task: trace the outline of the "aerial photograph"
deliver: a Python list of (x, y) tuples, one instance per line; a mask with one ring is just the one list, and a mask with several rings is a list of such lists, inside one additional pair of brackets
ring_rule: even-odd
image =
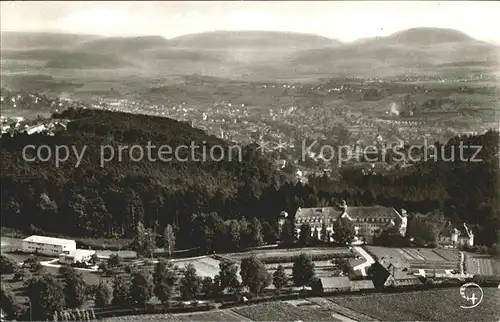
[(294, 321), (380, 322), (385, 321), (500, 321), (500, 1), (0, 1), (1, 226), (1, 282), (0, 321)]

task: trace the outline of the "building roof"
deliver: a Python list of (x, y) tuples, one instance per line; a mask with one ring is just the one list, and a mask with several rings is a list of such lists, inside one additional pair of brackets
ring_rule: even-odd
[[(377, 206), (372, 206), (368, 207), (346, 207), (346, 213), (349, 217), (353, 219), (374, 218), (380, 219), (384, 218), (391, 219), (399, 219), (400, 215), (395, 209), (391, 207)], [(297, 219), (301, 218), (302, 219), (309, 218), (307, 219), (322, 218), (336, 219), (343, 214), (343, 210), (333, 207), (323, 207), (321, 208), (299, 208), (296, 213), (295, 218)]]
[(382, 218), (394, 219), (400, 217), (399, 213), (392, 207), (376, 206), (369, 207), (347, 207), (346, 212), (350, 217), (354, 219), (367, 218), (377, 218), (381, 219)]
[(22, 240), (24, 241), (36, 243), (46, 244), (53, 245), (64, 245), (77, 243), (73, 240), (43, 236), (33, 235), (29, 237), (28, 237)]
[(350, 281), (348, 277), (346, 276), (342, 276), (344, 277), (322, 277), (321, 279), (322, 285), (324, 289), (339, 288), (350, 288)]
[(350, 281), (351, 288), (356, 289), (373, 289), (374, 287), (373, 281), (371, 280), (354, 280)]
[(60, 255), (64, 255), (67, 257), (77, 257), (90, 256), (96, 254), (96, 251), (94, 250), (78, 249), (74, 251), (72, 251), (68, 254), (62, 254)]

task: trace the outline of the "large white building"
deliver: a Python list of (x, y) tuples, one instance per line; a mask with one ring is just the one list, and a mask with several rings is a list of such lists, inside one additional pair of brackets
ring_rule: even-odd
[(71, 252), (76, 251), (76, 242), (73, 240), (34, 235), (23, 239), (22, 244), (22, 248), (23, 252), (39, 254), (57, 257), (59, 257), (60, 254), (65, 253), (69, 254)]
[(337, 219), (342, 218), (347, 219), (354, 223), (356, 234), (354, 243), (362, 242), (367, 243), (372, 243), (375, 236), (391, 225), (398, 227), (401, 235), (405, 237), (407, 228), (407, 215), (406, 210), (402, 209), (400, 213), (395, 209), (391, 207), (376, 206), (364, 207), (348, 207), (345, 201), (338, 207), (308, 208), (298, 208), (295, 217), (296, 234), (300, 234), (300, 228), (302, 224), (307, 223), (311, 228), (312, 235), (314, 230), (318, 230), (318, 235), (320, 239), (322, 226), (324, 223), (329, 234), (333, 234), (333, 224)]
[(59, 263), (64, 264), (70, 264), (68, 265), (74, 264), (78, 262), (82, 263), (87, 262), (91, 260), (92, 256), (96, 254), (96, 251), (94, 250), (76, 249), (78, 250), (72, 251), (69, 253), (63, 253), (59, 255)]

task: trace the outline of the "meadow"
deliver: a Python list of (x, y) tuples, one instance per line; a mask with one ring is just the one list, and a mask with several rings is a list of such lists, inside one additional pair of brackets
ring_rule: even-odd
[(330, 300), (335, 303), (379, 320), (404, 321), (416, 320), (419, 321), (497, 321), (500, 317), (500, 312), (498, 309), (498, 303), (500, 303), (500, 291), (496, 288), (483, 288), (484, 296), (482, 301), (477, 307), (470, 309), (464, 309), (459, 306), (464, 305), (470, 305), (460, 295), (458, 287), (450, 289), (443, 289), (420, 292), (389, 294), (376, 294), (361, 296), (332, 297)]

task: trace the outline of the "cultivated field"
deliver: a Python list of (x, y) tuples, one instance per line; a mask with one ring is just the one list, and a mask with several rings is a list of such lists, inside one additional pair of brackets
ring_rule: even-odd
[(500, 303), (500, 293), (498, 289), (494, 288), (483, 288), (484, 296), (482, 301), (477, 307), (470, 309), (462, 309), (460, 305), (470, 305), (460, 295), (458, 288), (393, 294), (377, 294), (361, 296), (331, 297), (330, 301), (364, 314), (379, 320), (404, 321), (416, 320), (421, 321), (498, 321), (500, 318), (500, 310), (498, 310), (498, 303)]
[(215, 311), (197, 313), (181, 314), (176, 315), (176, 318), (183, 321), (253, 321), (246, 318), (230, 310), (217, 310)]
[(336, 319), (329, 310), (321, 308), (314, 308), (300, 307), (284, 302), (271, 302), (269, 303), (259, 304), (251, 306), (234, 309), (235, 312), (248, 318), (255, 321), (341, 321), (340, 319)]
[(178, 260), (172, 262), (180, 268), (182, 268), (188, 264), (193, 264), (196, 269), (198, 275), (205, 277), (209, 277), (214, 278), (215, 275), (219, 274), (220, 268), (219, 270), (219, 265), (220, 261), (209, 257), (201, 257), (203, 258), (198, 258)]
[(317, 248), (295, 249), (266, 249), (254, 250), (246, 252), (233, 253), (225, 255), (224, 256), (232, 260), (239, 261), (243, 258), (255, 255), (257, 257), (280, 257), (289, 256), (291, 257), (296, 256), (302, 253), (306, 253), (309, 255), (332, 254), (345, 253), (350, 251), (347, 247), (337, 247), (335, 248)]
[(175, 316), (171, 314), (152, 314), (150, 315), (135, 315), (131, 316), (115, 317), (102, 319), (102, 321), (134, 321), (145, 320), (160, 321), (158, 320), (167, 321), (181, 321), (180, 319)]
[(470, 254), (467, 258), (467, 272), (476, 275), (476, 274), (481, 275), (494, 276), (492, 275), (500, 276), (500, 260), (491, 258), (484, 256), (474, 254)]

